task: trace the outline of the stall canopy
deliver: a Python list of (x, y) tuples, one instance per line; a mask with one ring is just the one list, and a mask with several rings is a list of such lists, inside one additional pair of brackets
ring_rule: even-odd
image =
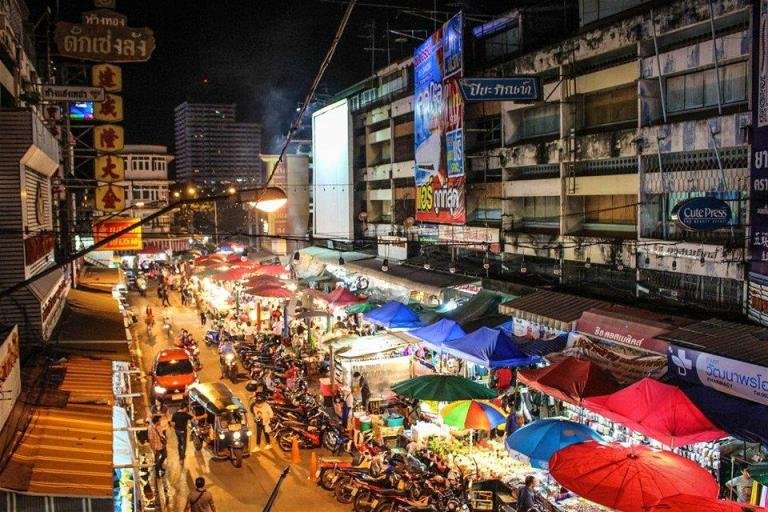
[(523, 353), (530, 356), (544, 356), (551, 353), (561, 351), (566, 348), (568, 340), (568, 333), (563, 333), (557, 336), (549, 338), (542, 338), (532, 339), (523, 337), (515, 336), (513, 332), (514, 329), (513, 320), (509, 320), (495, 327), (504, 332), (517, 343)]
[(417, 314), (407, 306), (397, 301), (389, 301), (376, 310), (365, 313), (364, 318), (368, 321), (381, 327), (390, 328), (412, 328), (421, 327), (422, 324)]
[(577, 321), (585, 311), (595, 307), (608, 306), (607, 302), (561, 293), (544, 290), (540, 290), (530, 294), (514, 299), (499, 306), (499, 312), (506, 315), (515, 317), (541, 324), (560, 331), (568, 332), (573, 330)]
[(285, 288), (270, 286), (265, 287), (258, 287), (250, 288), (246, 289), (246, 293), (252, 295), (261, 297), (274, 298), (292, 298), (295, 294), (289, 290)]
[(458, 323), (449, 319), (443, 319), (428, 326), (413, 330), (408, 332), (408, 334), (420, 340), (424, 345), (433, 350), (440, 350), (443, 343), (461, 338), (467, 334)]
[(740, 440), (768, 445), (768, 424), (765, 420), (768, 416), (768, 406), (731, 396), (701, 385), (682, 385), (683, 392), (715, 425)]
[(264, 265), (257, 268), (254, 273), (258, 275), (267, 275), (276, 277), (286, 273), (285, 267), (279, 264), (272, 264), (268, 265)]
[(321, 298), (334, 307), (342, 307), (366, 301), (351, 292), (343, 286), (339, 286)]
[(714, 425), (678, 387), (660, 382), (650, 378), (646, 378), (613, 394), (586, 398), (583, 403), (585, 407), (605, 417), (622, 424), (629, 428), (661, 442), (666, 446), (677, 447), (699, 442), (713, 441), (728, 436), (725, 432)]
[(486, 327), (481, 327), (471, 333), (443, 345), (443, 352), (464, 360), (490, 368), (496, 368), (529, 366), (535, 364), (542, 359), (537, 356), (526, 356), (508, 335), (499, 330)]
[(241, 266), (239, 267), (231, 268), (223, 272), (214, 275), (211, 279), (218, 281), (237, 281), (241, 280), (250, 275), (255, 273), (255, 269), (251, 267), (247, 266)]
[(547, 367), (531, 370), (525, 370), (518, 372), (518, 381), (556, 399), (578, 405), (587, 397), (610, 394), (616, 392), (620, 387), (612, 377), (590, 361), (569, 357)]

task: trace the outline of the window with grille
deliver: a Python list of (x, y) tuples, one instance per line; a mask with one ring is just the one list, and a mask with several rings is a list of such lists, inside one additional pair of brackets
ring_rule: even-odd
[[(704, 70), (666, 78), (666, 93), (667, 111), (671, 113), (713, 107), (718, 104), (717, 74), (714, 68)], [(738, 62), (720, 68), (720, 82), (723, 105), (732, 104), (747, 101), (747, 69), (746, 62)]]
[(630, 123), (637, 120), (638, 105), (637, 100), (637, 87), (634, 83), (630, 85), (615, 89), (586, 94), (583, 97), (583, 128), (591, 128), (617, 124)]
[(522, 116), (522, 130), (523, 138), (530, 138), (551, 135), (557, 135), (560, 131), (560, 109), (558, 103), (553, 103), (538, 107), (532, 108), (524, 110)]
[(491, 61), (505, 56), (518, 51), (520, 42), (519, 28), (516, 24), (502, 31), (483, 39), (481, 42), (483, 54), (486, 61)]
[(631, 8), (638, 6), (649, 0), (580, 0), (579, 4), (581, 23), (582, 26), (595, 22), (601, 19), (609, 17)]
[(611, 224), (634, 225), (637, 221), (637, 196), (633, 195), (599, 195), (595, 196), (585, 196), (584, 205), (584, 222), (591, 224)]

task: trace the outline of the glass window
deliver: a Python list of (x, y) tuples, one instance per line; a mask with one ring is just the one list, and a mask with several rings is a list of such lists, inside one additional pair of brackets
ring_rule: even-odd
[(593, 93), (584, 95), (583, 110), (584, 127), (587, 128), (634, 121), (637, 117), (637, 86), (633, 84), (626, 87)]
[(554, 103), (543, 106), (527, 109), (523, 113), (523, 138), (529, 138), (539, 136), (555, 134), (559, 134), (560, 128), (560, 113), (559, 104)]
[(558, 196), (546, 197), (524, 197), (524, 222), (547, 223), (559, 223), (560, 211), (560, 202)]
[[(705, 70), (672, 77), (666, 79), (666, 89), (667, 111), (672, 112), (679, 112), (716, 106), (718, 102), (718, 89), (715, 68), (710, 68)], [(720, 85), (723, 104), (745, 102), (747, 98), (747, 71), (746, 62), (738, 62), (720, 68)]]
[(518, 50), (519, 46), (519, 29), (516, 24), (496, 34), (490, 36), (482, 40), (485, 60), (493, 60), (510, 54)]

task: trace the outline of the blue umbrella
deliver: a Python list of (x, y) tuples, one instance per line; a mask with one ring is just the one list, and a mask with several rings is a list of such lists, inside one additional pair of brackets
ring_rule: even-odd
[(590, 440), (605, 442), (602, 437), (590, 428), (584, 425), (563, 419), (554, 418), (535, 421), (517, 430), (508, 436), (506, 442), (507, 448), (525, 455), (531, 459), (531, 466), (542, 469), (548, 469), (548, 461), (554, 453), (570, 445)]

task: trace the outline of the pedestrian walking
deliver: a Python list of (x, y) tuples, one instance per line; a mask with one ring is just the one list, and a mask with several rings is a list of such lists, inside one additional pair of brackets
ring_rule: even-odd
[(159, 416), (153, 416), (148, 431), (148, 437), (151, 449), (153, 450), (155, 463), (155, 473), (157, 477), (161, 477), (164, 473), (163, 465), (167, 457), (167, 438), (165, 430), (161, 427), (160, 423), (161, 417)]
[(357, 371), (353, 373), (353, 387), (356, 387), (360, 396), (363, 408), (367, 413), (368, 410), (368, 404), (370, 399), (371, 393), (369, 386), (365, 377), (361, 373)]
[(200, 313), (200, 318), (201, 326), (205, 327), (206, 325), (207, 319), (204, 311), (201, 308)]
[(184, 465), (186, 449), (188, 432), (188, 425), (192, 418), (188, 411), (188, 408), (186, 404), (182, 404), (178, 410), (172, 415), (170, 423), (174, 430), (177, 438), (178, 451), (180, 464)]
[(190, 492), (183, 512), (216, 512), (213, 497), (210, 492), (205, 487), (205, 481), (204, 477), (197, 477), (195, 480), (195, 489)]
[(254, 420), (256, 428), (256, 440), (255, 445), (252, 450), (252, 452), (258, 452), (260, 449), (262, 434), (264, 435), (265, 443), (265, 449), (271, 449), (271, 443), (270, 434), (271, 430), (270, 423), (274, 414), (271, 407), (264, 398), (258, 397), (255, 402), (252, 412), (254, 416)]
[(162, 291), (162, 306), (164, 307), (168, 307), (170, 306), (169, 295), (168, 289), (164, 287)]

